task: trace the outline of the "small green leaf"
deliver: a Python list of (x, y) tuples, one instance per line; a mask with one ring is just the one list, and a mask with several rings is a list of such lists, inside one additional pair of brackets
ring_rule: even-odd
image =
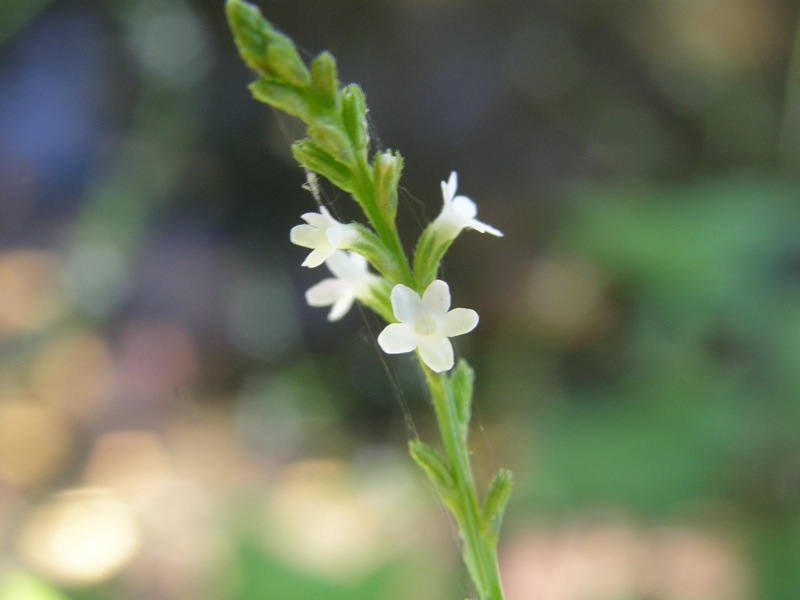
[(490, 485), (483, 505), (482, 516), (483, 525), (491, 540), (495, 543), (502, 521), (503, 516), (511, 493), (513, 480), (511, 472), (505, 469), (501, 469), (497, 474)]
[(352, 192), (352, 177), (349, 167), (336, 160), (309, 139), (304, 139), (292, 144), (292, 151), (295, 158), (302, 166), (326, 178), (336, 186), (348, 192)]
[(401, 154), (388, 151), (376, 154), (373, 163), (373, 173), (376, 201), (380, 209), (389, 221), (394, 221), (396, 215), (398, 198), (397, 188), (403, 165), (403, 160)]
[(250, 84), (249, 88), (254, 97), (258, 100), (305, 121), (309, 120), (309, 111), (305, 96), (294, 88), (275, 81), (270, 79), (262, 79)]
[(409, 443), (409, 450), (412, 457), (417, 463), (426, 473), (440, 495), (444, 499), (452, 493), (454, 489), (454, 481), (451, 472), (442, 459), (430, 446), (419, 440), (411, 440)]
[(462, 435), (466, 437), (468, 431), (471, 414), (471, 408), (474, 385), (474, 371), (464, 359), (460, 359), (456, 367), (450, 376), (450, 388), (459, 421), (459, 425), (462, 431)]
[(326, 108), (331, 108), (335, 106), (338, 100), (339, 84), (335, 59), (329, 52), (325, 51), (318, 55), (312, 63), (311, 68), (312, 85), (321, 105)]
[(366, 118), (367, 111), (365, 97), (363, 92), (359, 86), (355, 84), (350, 84), (342, 89), (342, 120), (355, 149), (359, 151), (366, 149), (369, 140)]

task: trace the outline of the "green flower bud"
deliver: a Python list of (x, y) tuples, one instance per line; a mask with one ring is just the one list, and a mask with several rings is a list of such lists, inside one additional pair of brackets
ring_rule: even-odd
[(318, 118), (311, 123), (308, 128), (308, 132), (310, 139), (323, 150), (339, 161), (345, 164), (351, 164), (353, 157), (350, 142), (344, 132), (335, 124), (323, 118)]
[(302, 89), (309, 85), (310, 75), (290, 38), (276, 31), (269, 22), (265, 20), (257, 7), (240, 0), (228, 0), (226, 4), (226, 14), (239, 52), (246, 65), (263, 78), (275, 78), (286, 84)]
[(299, 55), (291, 39), (281, 33), (273, 32), (267, 51), (267, 58), (270, 67), (277, 77), (284, 80), (289, 84), (299, 89), (304, 89), (308, 87), (310, 82), (310, 72)]
[(355, 84), (351, 84), (342, 89), (341, 95), (342, 99), (342, 120), (356, 150), (360, 150), (365, 149), (369, 141), (366, 118), (367, 111), (365, 99), (363, 92), (359, 86)]
[(333, 107), (337, 104), (339, 89), (339, 84), (335, 59), (329, 52), (325, 51), (318, 55), (312, 63), (311, 68), (312, 83), (317, 96), (321, 105), (327, 108)]
[(482, 511), (482, 519), (485, 531), (488, 534), (492, 544), (496, 545), (497, 537), (502, 521), (503, 516), (511, 493), (513, 480), (511, 472), (505, 469), (501, 469), (497, 474), (490, 485), (484, 503)]
[(474, 371), (464, 359), (458, 361), (457, 365), (450, 377), (450, 387), (462, 435), (466, 440), (471, 414), (471, 408), (474, 383)]
[(375, 188), (376, 200), (379, 207), (389, 220), (394, 220), (397, 210), (397, 188), (403, 165), (402, 157), (397, 152), (393, 155), (391, 151), (376, 154), (373, 163), (373, 176)]

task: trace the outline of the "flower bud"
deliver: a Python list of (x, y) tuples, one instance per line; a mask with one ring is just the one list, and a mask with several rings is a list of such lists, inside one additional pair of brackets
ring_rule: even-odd
[(367, 131), (366, 114), (367, 112), (365, 98), (363, 92), (359, 86), (354, 84), (351, 84), (342, 89), (342, 119), (349, 136), (353, 140), (354, 148), (359, 151), (365, 148), (370, 140)]
[(338, 98), (339, 84), (335, 59), (330, 53), (326, 51), (318, 55), (312, 63), (311, 68), (312, 83), (318, 99), (324, 107), (329, 108), (335, 106)]
[(394, 154), (390, 151), (377, 154), (373, 162), (373, 174), (375, 189), (376, 201), (382, 212), (388, 216), (390, 220), (394, 220), (397, 209), (397, 188), (402, 169), (403, 163), (402, 157), (398, 153)]

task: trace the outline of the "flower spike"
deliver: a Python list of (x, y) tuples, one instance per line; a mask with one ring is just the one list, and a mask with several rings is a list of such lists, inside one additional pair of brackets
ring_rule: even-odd
[(402, 284), (395, 285), (391, 294), (391, 301), (394, 315), (398, 323), (388, 325), (378, 337), (378, 343), (387, 354), (403, 353), (418, 350), (422, 360), (432, 371), (441, 372), (451, 369), (454, 364), (453, 347), (448, 338), (468, 333), (478, 325), (479, 317), (475, 310), (460, 308), (449, 310), (451, 301), (449, 287), (444, 281), (436, 280), (430, 284), (422, 296)]

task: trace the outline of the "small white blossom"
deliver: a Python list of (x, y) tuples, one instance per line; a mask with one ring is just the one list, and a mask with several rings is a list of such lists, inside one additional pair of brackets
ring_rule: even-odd
[(334, 274), (336, 278), (327, 278), (307, 290), (305, 296), (309, 305), (317, 307), (324, 306), (332, 306), (327, 320), (332, 321), (340, 319), (348, 312), (356, 299), (361, 298), (370, 293), (370, 285), (380, 281), (380, 277), (369, 272), (367, 260), (361, 255), (347, 252), (337, 251), (324, 262), (330, 271)]
[(442, 181), (441, 185), (443, 197), (443, 207), (441, 213), (434, 222), (434, 227), (440, 231), (449, 239), (455, 238), (462, 229), (469, 228), (482, 233), (487, 233), (497, 236), (503, 236), (502, 232), (476, 219), (477, 211), (477, 205), (469, 198), (462, 195), (456, 195), (457, 187), (457, 174), (454, 170), (447, 182)]
[(302, 218), (307, 224), (298, 225), (292, 228), (290, 234), (291, 242), (302, 247), (309, 248), (313, 250), (303, 262), (302, 266), (312, 268), (320, 265), (338, 250), (354, 242), (358, 237), (358, 232), (353, 225), (344, 224), (333, 218), (325, 207), (320, 207), (320, 213), (303, 213)]
[(410, 352), (418, 349), (423, 362), (436, 373), (451, 369), (454, 364), (453, 346), (448, 338), (468, 333), (476, 327), (479, 319), (478, 315), (474, 310), (461, 308), (449, 310), (451, 301), (449, 287), (444, 281), (436, 280), (430, 284), (421, 297), (411, 289), (401, 284), (396, 285), (391, 292), (391, 302), (394, 315), (398, 323), (388, 325), (378, 337), (378, 342), (384, 352), (391, 354)]

